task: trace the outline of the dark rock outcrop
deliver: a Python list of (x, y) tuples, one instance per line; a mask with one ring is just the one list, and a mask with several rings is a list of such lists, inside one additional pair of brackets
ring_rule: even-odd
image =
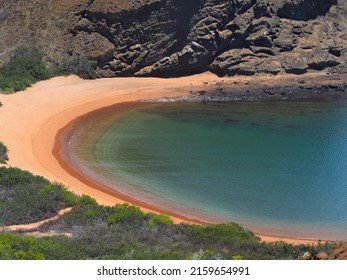
[[(58, 60), (67, 55), (83, 55), (98, 62), (97, 73), (100, 77), (123, 76), (153, 76), (168, 77), (193, 74), (210, 70), (219, 75), (251, 75), (259, 73), (291, 73), (300, 74), (313, 71), (347, 72), (347, 6), (344, 0), (232, 0), (228, 1), (216, 0), (117, 0), (61, 0), (58, 4), (51, 0), (26, 1), (22, 0), (5, 1), (0, 0), (0, 9), (2, 16), (0, 22), (0, 50), (7, 50), (23, 43), (40, 45), (51, 59)], [(0, 59), (6, 57), (6, 51), (0, 51)]]

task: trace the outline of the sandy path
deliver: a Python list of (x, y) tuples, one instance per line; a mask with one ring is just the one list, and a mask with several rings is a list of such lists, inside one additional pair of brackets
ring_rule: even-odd
[[(208, 73), (188, 77), (167, 79), (151, 78), (124, 78), (89, 80), (82, 80), (75, 76), (53, 78), (48, 81), (40, 82), (23, 92), (11, 95), (0, 95), (0, 102), (4, 103), (0, 111), (0, 139), (9, 147), (9, 165), (17, 167), (45, 177), (50, 180), (63, 183), (71, 191), (79, 195), (84, 194), (90, 195), (103, 205), (113, 205), (124, 201), (112, 195), (93, 188), (72, 176), (61, 166), (52, 153), (57, 132), (68, 123), (77, 117), (97, 109), (114, 104), (123, 102), (164, 97), (172, 97), (184, 95), (188, 95), (190, 91), (227, 81), (235, 84), (256, 83), (258, 78), (241, 77), (235, 78), (220, 78)], [(274, 82), (275, 80), (280, 81), (281, 77), (263, 77), (262, 81)], [(173, 215), (176, 222), (190, 220), (178, 215)], [(294, 240), (293, 243), (311, 243), (311, 241), (303, 240)], [(264, 237), (264, 241), (275, 241), (279, 238)], [(286, 241), (291, 241), (291, 239), (282, 239)]]
[(57, 215), (50, 218), (33, 223), (29, 224), (15, 225), (3, 227), (0, 227), (0, 231), (13, 231), (30, 230), (34, 230), (43, 225), (49, 222), (58, 220), (60, 217), (69, 212), (72, 210), (72, 207), (68, 207), (70, 208), (66, 208), (59, 211)]

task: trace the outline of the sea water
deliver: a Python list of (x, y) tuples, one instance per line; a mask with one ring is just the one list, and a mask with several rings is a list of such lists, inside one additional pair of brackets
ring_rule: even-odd
[(91, 177), (132, 196), (175, 212), (210, 222), (236, 222), (259, 233), (280, 236), (327, 239), (347, 239), (347, 108), (345, 101), (332, 102), (322, 101), (278, 101), (270, 102), (208, 103), (152, 103), (136, 104), (125, 110), (110, 110), (98, 116), (92, 129), (85, 130), (82, 134), (94, 134), (91, 141), (74, 141), (72, 152), (81, 165)]

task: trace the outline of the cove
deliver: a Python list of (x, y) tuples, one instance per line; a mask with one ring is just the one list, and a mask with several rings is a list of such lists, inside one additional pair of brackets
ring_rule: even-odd
[(93, 179), (143, 201), (208, 222), (236, 222), (260, 234), (297, 238), (343, 240), (347, 239), (347, 111), (346, 100), (334, 101), (280, 101), (224, 103), (135, 103), (128, 106), (115, 106), (86, 117), (75, 130), (70, 140), (71, 163)]

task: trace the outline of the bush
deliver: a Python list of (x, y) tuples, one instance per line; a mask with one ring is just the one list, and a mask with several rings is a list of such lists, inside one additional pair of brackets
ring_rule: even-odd
[(0, 169), (0, 224), (29, 223), (54, 215), (63, 207), (74, 206), (72, 211), (64, 215), (59, 219), (41, 226), (40, 230), (64, 233), (68, 232), (72, 234), (71, 238), (59, 236), (36, 238), (11, 234), (0, 233), (0, 259), (129, 259), (226, 259), (230, 260), (251, 259), (300, 259), (305, 253), (312, 257), (321, 252), (331, 250), (337, 244), (324, 244), (317, 246), (300, 245), (296, 246), (282, 242), (278, 242), (269, 244), (260, 242), (252, 233), (235, 224), (207, 225), (173, 224), (170, 218), (164, 214), (143, 213), (138, 207), (121, 204), (111, 207), (98, 205), (94, 199), (85, 195), (78, 198), (58, 184), (53, 184), (44, 178), (16, 168), (1, 168)]
[(157, 225), (167, 226), (168, 225), (172, 225), (173, 223), (173, 222), (169, 216), (163, 214), (159, 214), (159, 215), (153, 213), (149, 213), (148, 215), (150, 218), (148, 222), (148, 225), (151, 227), (153, 227)]
[(67, 56), (60, 62), (53, 62), (51, 68), (48, 68), (43, 61), (43, 52), (38, 48), (24, 45), (17, 48), (10, 55), (10, 60), (4, 67), (0, 69), (0, 91), (7, 93), (17, 92), (25, 89), (35, 83), (39, 81), (48, 79), (54, 76), (75, 74), (85, 79), (91, 79), (95, 78), (95, 71), (96, 63), (88, 60), (86, 57), (78, 56)]
[(5, 164), (8, 159), (8, 154), (7, 156), (8, 150), (8, 149), (1, 141), (0, 144), (0, 164)]
[(47, 79), (51, 77), (50, 71), (48, 70), (43, 62), (43, 54), (38, 48), (34, 47), (24, 46), (20, 46), (11, 53), (9, 62), (0, 70), (0, 89), (6, 93), (14, 92), (23, 90), (38, 81)]
[(65, 56), (65, 58), (60, 62), (56, 62), (52, 63), (54, 64), (53, 70), (54, 76), (59, 75), (67, 75), (74, 74), (84, 79), (92, 79), (96, 78), (95, 72), (96, 62), (88, 60), (88, 58), (81, 56), (77, 56), (73, 55), (75, 56)]
[(133, 222), (137, 220), (143, 219), (146, 215), (141, 211), (139, 207), (134, 206), (130, 206), (127, 204), (119, 204), (115, 206), (115, 208), (114, 213), (109, 216), (107, 220), (107, 225), (112, 225), (116, 224), (120, 222)]
[(62, 186), (58, 184), (53, 184), (42, 177), (33, 175), (29, 173), (16, 168), (10, 168), (0, 167), (0, 224), (8, 225), (17, 224), (23, 224), (36, 222), (43, 219), (51, 217), (57, 214), (59, 210), (69, 206), (75, 205), (78, 199), (73, 194), (69, 192)]
[(247, 230), (236, 224), (231, 223), (229, 224), (223, 224), (203, 226), (197, 226), (193, 225), (189, 227), (189, 235), (193, 243), (194, 242), (201, 242), (212, 243), (216, 242), (221, 243), (226, 243), (230, 242), (241, 241), (245, 242), (246, 241), (250, 242), (257, 241), (257, 237), (251, 232)]

